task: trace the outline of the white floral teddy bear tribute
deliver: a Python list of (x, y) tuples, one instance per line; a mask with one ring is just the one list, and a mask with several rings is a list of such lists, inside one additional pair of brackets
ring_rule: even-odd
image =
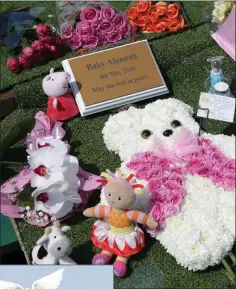
[[(180, 265), (194, 271), (202, 270), (219, 263), (232, 248), (235, 240), (235, 136), (205, 134), (198, 138), (199, 125), (193, 118), (193, 109), (188, 105), (176, 99), (170, 98), (165, 100), (159, 100), (149, 104), (143, 109), (139, 109), (132, 107), (115, 115), (111, 116), (104, 126), (103, 133), (105, 143), (108, 149), (119, 155), (122, 161), (121, 169), (125, 173), (133, 172), (140, 183), (144, 183), (146, 191), (145, 195), (141, 195), (135, 206), (140, 210), (149, 211), (155, 206), (154, 216), (162, 226), (159, 231), (153, 234)], [(101, 203), (106, 203), (102, 191), (101, 196)]]

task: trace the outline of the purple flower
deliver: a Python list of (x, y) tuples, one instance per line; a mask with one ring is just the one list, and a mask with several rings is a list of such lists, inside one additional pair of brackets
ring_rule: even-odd
[(98, 45), (103, 45), (107, 43), (107, 39), (106, 36), (99, 32), (97, 32), (96, 35), (98, 38)]
[(97, 30), (99, 30), (101, 25), (101, 20), (99, 19), (91, 23), (91, 26), (94, 31)]
[(80, 22), (78, 24), (77, 22), (76, 29), (76, 33), (83, 39), (81, 40), (85, 40), (90, 37), (94, 35), (94, 32), (92, 28), (88, 23)]
[(115, 43), (119, 41), (119, 39), (120, 41), (122, 37), (119, 31), (116, 30), (112, 32), (108, 35), (107, 39), (108, 37), (108, 42), (113, 43)]
[(83, 42), (83, 48), (90, 48), (95, 47), (99, 44), (98, 43), (99, 40), (97, 36), (91, 36), (89, 37), (85, 40)]
[(121, 27), (119, 30), (122, 36), (122, 38), (123, 38), (127, 37), (130, 33), (130, 24), (125, 24), (125, 26)]
[(63, 23), (61, 26), (61, 27), (60, 31), (63, 37), (66, 38), (70, 38), (72, 35), (72, 29), (73, 31), (72, 25), (71, 25), (68, 23)]
[(100, 27), (100, 31), (104, 34), (106, 35), (107, 34), (111, 33), (114, 29), (114, 28), (111, 22), (105, 21), (103, 21)]
[(99, 18), (100, 14), (100, 11), (98, 9), (91, 7), (86, 8), (82, 9), (80, 16), (80, 18), (82, 21), (91, 23), (95, 21)]
[(111, 7), (107, 6), (103, 6), (101, 9), (101, 14), (100, 14), (102, 19), (109, 21), (111, 21), (113, 18), (115, 14), (115, 12)]
[(76, 49), (80, 47), (82, 43), (81, 38), (77, 33), (73, 32), (72, 36), (69, 38), (68, 42), (69, 46), (73, 49)]
[(120, 29), (125, 26), (127, 22), (125, 16), (121, 14), (116, 14), (112, 21), (113, 24), (115, 29)]

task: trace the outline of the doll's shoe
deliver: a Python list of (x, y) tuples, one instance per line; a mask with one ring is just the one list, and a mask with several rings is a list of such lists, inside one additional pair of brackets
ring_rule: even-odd
[(127, 272), (127, 265), (123, 262), (119, 260), (116, 260), (114, 263), (114, 272), (115, 276), (120, 277), (125, 277), (125, 276)]
[(107, 255), (108, 254), (99, 253), (95, 255), (92, 260), (92, 264), (95, 265), (105, 265), (109, 263), (111, 259), (111, 256)]

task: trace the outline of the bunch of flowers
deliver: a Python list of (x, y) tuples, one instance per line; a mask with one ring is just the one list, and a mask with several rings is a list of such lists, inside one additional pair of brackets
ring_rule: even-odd
[(115, 43), (126, 38), (135, 33), (135, 29), (128, 21), (124, 15), (115, 11), (111, 6), (105, 5), (98, 8), (93, 7), (89, 7), (83, 8), (78, 16), (80, 20), (75, 23), (74, 27), (68, 23), (63, 23), (60, 27), (60, 31), (63, 38), (67, 40), (70, 47), (74, 50), (79, 48), (86, 49), (95, 47), (111, 43)]
[(1, 213), (12, 218), (21, 218), (30, 224), (42, 227), (58, 219), (66, 218), (75, 211), (79, 211), (83, 210), (89, 198), (95, 189), (99, 189), (100, 185), (96, 180), (100, 177), (88, 173), (82, 170), (79, 166), (77, 158), (69, 154), (70, 146), (62, 139), (65, 135), (65, 130), (61, 127), (63, 123), (50, 120), (43, 112), (36, 113), (36, 123), (34, 128), (31, 133), (26, 136), (25, 143), (27, 144), (28, 164), (19, 174), (4, 183), (0, 188), (0, 197)]
[(144, 33), (158, 33), (168, 31), (176, 32), (186, 27), (187, 27), (186, 21), (181, 13), (181, 6), (177, 3), (173, 3), (169, 4), (166, 2), (158, 1), (160, 2), (154, 3), (151, 1), (138, 1), (129, 8), (126, 12), (131, 24), (135, 27), (140, 30)]
[(37, 40), (35, 40), (28, 46), (23, 49), (21, 55), (18, 57), (10, 57), (7, 61), (7, 65), (10, 71), (15, 73), (23, 69), (29, 69), (35, 65), (37, 66), (43, 64), (52, 59), (56, 59), (64, 55), (66, 50), (66, 44), (62, 37), (57, 34), (52, 32), (51, 26), (47, 24), (39, 24), (36, 26)]
[(217, 1), (219, 2), (214, 2), (214, 10), (212, 12), (212, 22), (218, 24), (224, 22), (230, 13), (233, 7), (234, 3), (234, 1)]

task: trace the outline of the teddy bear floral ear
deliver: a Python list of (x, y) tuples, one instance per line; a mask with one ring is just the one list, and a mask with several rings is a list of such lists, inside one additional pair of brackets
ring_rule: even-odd
[(50, 74), (54, 73), (54, 68), (51, 68), (50, 70)]

